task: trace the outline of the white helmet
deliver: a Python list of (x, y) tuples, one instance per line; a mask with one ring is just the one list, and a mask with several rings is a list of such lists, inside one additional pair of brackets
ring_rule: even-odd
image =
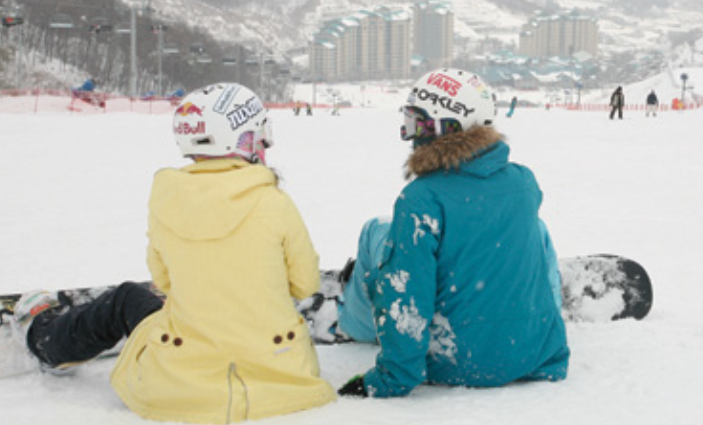
[(404, 140), (413, 140), (418, 139), (431, 140), (446, 134), (468, 130), (472, 125), (491, 125), (496, 113), (492, 91), (477, 75), (457, 69), (447, 68), (433, 71), (422, 76), (413, 86), (407, 101), (407, 105), (402, 108), (405, 116), (405, 124), (401, 130), (401, 135)]
[(173, 130), (176, 142), (184, 156), (191, 157), (201, 156), (208, 157), (239, 157), (253, 163), (265, 163), (265, 149), (273, 145), (273, 141), (270, 124), (270, 119), (267, 115), (267, 111), (258, 96), (245, 87), (235, 83), (218, 83), (194, 91), (184, 97), (175, 111), (173, 121)]

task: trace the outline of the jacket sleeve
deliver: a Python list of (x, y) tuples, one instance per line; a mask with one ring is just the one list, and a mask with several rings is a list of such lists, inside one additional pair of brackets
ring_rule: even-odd
[(149, 223), (149, 244), (147, 248), (147, 264), (151, 274), (154, 286), (165, 295), (168, 296), (170, 291), (171, 284), (167, 269), (162, 259), (160, 254), (156, 248), (152, 239), (151, 235), (153, 227), (155, 224), (153, 218), (150, 214)]
[(561, 278), (558, 263), (558, 258), (549, 232), (545, 223), (540, 219), (539, 221), (540, 231), (542, 235), (543, 244), (547, 263), (549, 280), (555, 302), (558, 309), (561, 310), (562, 304), (563, 302), (561, 292)]
[(309, 297), (318, 290), (320, 285), (319, 270), (319, 258), (314, 248), (307, 229), (298, 210), (288, 196), (284, 195), (286, 199), (286, 206), (283, 211), (287, 225), (283, 243), (284, 253), (287, 269), (291, 295), (299, 300)]
[(436, 254), (439, 244), (441, 223), (438, 214), (420, 203), (411, 201), (401, 195), (396, 203), (388, 241), (386, 245), (375, 288), (370, 288), (374, 309), (374, 314), (381, 350), (376, 359), (376, 366), (366, 374), (364, 380), (368, 393), (374, 397), (390, 397), (406, 395), (426, 379), (426, 356), (430, 341), (429, 327), (433, 317), (436, 292), (436, 277), (437, 269)]

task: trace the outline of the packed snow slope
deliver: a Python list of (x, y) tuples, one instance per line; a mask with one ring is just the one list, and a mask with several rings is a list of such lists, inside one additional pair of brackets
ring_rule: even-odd
[[(655, 301), (651, 315), (642, 322), (568, 323), (568, 337), (573, 352), (569, 378), (561, 383), (514, 384), (494, 390), (421, 386), (405, 399), (343, 399), (321, 408), (259, 422), (268, 425), (378, 424), (383, 425), (528, 425), (699, 425), (703, 416), (703, 320), (701, 304), (703, 297), (703, 176), (702, 111), (668, 112), (647, 120), (642, 113), (627, 112), (623, 121), (609, 121), (606, 113), (518, 110), (511, 120), (501, 110), (496, 125), (511, 145), (513, 160), (531, 166), (542, 185), (544, 200), (542, 211), (561, 257), (600, 252), (627, 255), (646, 265), (655, 286)], [(63, 115), (0, 115), (2, 154), (0, 158), (0, 288), (3, 292), (112, 284), (128, 279), (148, 279), (145, 261), (147, 200), (153, 174), (158, 168), (185, 165), (170, 135), (170, 116), (110, 114), (89, 116)], [(337, 268), (355, 253), (358, 233), (366, 218), (390, 214), (395, 197), (404, 185), (402, 167), (410, 148), (398, 138), (401, 117), (396, 107), (343, 110), (339, 118), (317, 109), (313, 117), (295, 117), (287, 110), (273, 112), (276, 141), (270, 152), (270, 164), (282, 174), (282, 188), (292, 195), (307, 223), (324, 268)], [(73, 377), (57, 377), (36, 373), (0, 381), (0, 423), (16, 425), (139, 425), (148, 423), (126, 409), (108, 384), (112, 359), (84, 366)], [(323, 376), (336, 387), (372, 366), (378, 348), (367, 345), (318, 346)]]

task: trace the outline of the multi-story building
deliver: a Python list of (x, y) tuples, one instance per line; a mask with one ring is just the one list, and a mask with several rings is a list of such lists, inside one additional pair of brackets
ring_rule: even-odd
[[(409, 15), (403, 11), (393, 11), (385, 8), (382, 16), (386, 22), (385, 53), (386, 57), (384, 62), (387, 74), (396, 79), (406, 79), (410, 77), (411, 52), (411, 20)], [(378, 76), (383, 78), (383, 75)]]
[(309, 45), (309, 54), (312, 77), (318, 81), (334, 81), (354, 79), (358, 80), (384, 78), (408, 78), (410, 73), (410, 36), (411, 20), (406, 12), (381, 7), (373, 10), (360, 11), (351, 16), (326, 22)]
[(427, 62), (428, 67), (435, 68), (451, 65), (453, 58), (454, 16), (450, 4), (444, 1), (420, 1), (413, 6), (413, 18), (414, 22), (413, 35), (413, 52)]
[(520, 36), (519, 54), (536, 58), (543, 58), (556, 56), (563, 57), (570, 57), (579, 52), (585, 52), (596, 58), (598, 51), (598, 26), (596, 18), (582, 15), (575, 11), (570, 13), (542, 16), (532, 19), (527, 25), (523, 26)]

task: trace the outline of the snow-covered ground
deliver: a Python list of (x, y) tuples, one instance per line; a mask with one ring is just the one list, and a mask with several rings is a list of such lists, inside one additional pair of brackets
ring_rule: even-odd
[[(496, 389), (421, 387), (406, 398), (387, 400), (342, 399), (325, 407), (263, 421), (270, 425), (359, 424), (406, 425), (482, 424), (589, 425), (699, 425), (703, 419), (703, 284), (703, 148), (700, 125), (703, 111), (668, 112), (649, 120), (641, 113), (627, 112), (623, 121), (609, 121), (605, 113), (533, 110), (518, 110), (512, 119), (498, 118), (496, 127), (507, 135), (515, 160), (533, 168), (545, 193), (543, 213), (561, 257), (597, 252), (618, 253), (637, 259), (648, 268), (655, 287), (655, 302), (651, 315), (642, 322), (570, 323), (567, 331), (573, 353), (569, 377), (565, 382), (518, 384)], [(185, 164), (171, 138), (169, 115), (112, 114), (87, 116), (65, 115), (1, 115), (0, 203), (0, 288), (3, 292), (118, 283), (123, 280), (149, 278), (145, 263), (147, 198), (154, 170)], [(375, 108), (343, 110), (340, 118), (318, 109), (313, 117), (294, 117), (290, 111), (273, 111), (276, 143), (270, 152), (270, 164), (282, 173), (282, 187), (292, 195), (309, 227), (324, 268), (337, 268), (355, 251), (359, 228), (368, 217), (390, 214), (393, 201), (403, 186), (402, 167), (409, 149), (398, 137), (401, 118), (396, 105)], [(105, 360), (83, 367), (75, 376), (62, 378), (36, 373), (0, 381), (0, 424), (131, 425), (148, 423), (126, 409), (110, 387), (108, 378), (113, 360)], [(350, 344), (319, 347), (323, 376), (336, 387), (372, 366), (377, 347)]]

